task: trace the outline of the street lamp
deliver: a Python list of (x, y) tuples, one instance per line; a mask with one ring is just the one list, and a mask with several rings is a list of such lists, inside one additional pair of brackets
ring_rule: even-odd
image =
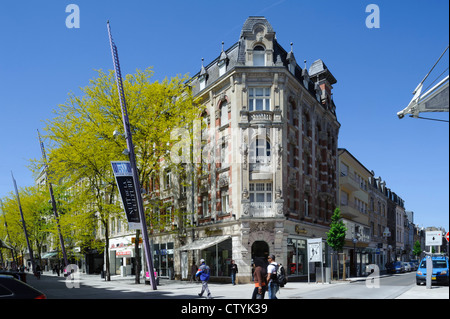
[(356, 238), (356, 233), (352, 239), (352, 241), (354, 245), (353, 255), (354, 263), (353, 261), (354, 265), (354, 275), (356, 278), (357, 274), (357, 259), (356, 248), (356, 244), (358, 241), (357, 236)]

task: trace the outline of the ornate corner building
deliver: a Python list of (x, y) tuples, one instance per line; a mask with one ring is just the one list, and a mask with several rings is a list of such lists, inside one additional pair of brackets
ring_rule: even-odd
[(202, 131), (202, 154), (201, 174), (195, 177), (194, 186), (186, 188), (186, 200), (177, 201), (187, 213), (193, 211), (192, 224), (183, 238), (168, 234), (153, 237), (156, 245), (173, 242), (173, 265), (175, 272), (182, 279), (188, 278), (191, 264), (203, 257), (210, 266), (214, 277), (227, 277), (230, 260), (235, 260), (239, 268), (238, 279), (242, 282), (250, 281), (252, 260), (257, 257), (265, 257), (269, 254), (275, 254), (277, 261), (285, 264), (289, 275), (307, 275), (306, 252), (306, 240), (312, 237), (325, 239), (338, 198), (337, 153), (339, 125), (332, 96), (332, 87), (337, 81), (322, 60), (314, 61), (308, 70), (298, 65), (294, 56), (292, 43), (288, 52), (277, 41), (274, 30), (265, 17), (250, 17), (245, 21), (238, 41), (227, 50), (223, 48), (215, 60), (206, 65), (202, 62), (200, 72), (195, 75), (190, 83), (193, 93), (206, 108), (202, 119), (207, 128)]

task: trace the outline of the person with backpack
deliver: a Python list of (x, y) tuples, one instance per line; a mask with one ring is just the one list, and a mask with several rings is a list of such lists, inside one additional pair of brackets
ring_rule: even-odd
[(207, 299), (211, 299), (211, 293), (208, 286), (208, 282), (210, 277), (210, 270), (209, 266), (207, 266), (204, 259), (201, 259), (200, 262), (201, 264), (196, 274), (196, 277), (199, 277), (202, 282), (202, 289), (200, 293), (198, 295), (201, 297), (206, 290), (207, 295)]
[(268, 256), (268, 260), (269, 264), (267, 267), (267, 275), (268, 289), (267, 287), (268, 295), (269, 299), (277, 299), (276, 294), (279, 289), (279, 287), (277, 277), (278, 265), (275, 261), (275, 257), (273, 254)]

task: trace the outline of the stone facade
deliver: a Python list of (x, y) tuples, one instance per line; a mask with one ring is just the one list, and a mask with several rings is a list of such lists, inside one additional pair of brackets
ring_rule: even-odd
[[(290, 52), (283, 49), (277, 42), (273, 28), (264, 17), (249, 17), (243, 26), (239, 41), (226, 50), (222, 49), (217, 59), (206, 65), (202, 62), (200, 72), (193, 77), (189, 84), (192, 88), (193, 93), (206, 108), (202, 120), (205, 125), (202, 135), (202, 163), (196, 163), (202, 172), (194, 179), (194, 187), (187, 187), (185, 200), (178, 200), (187, 212), (195, 212), (190, 218), (195, 227), (188, 228), (182, 237), (177, 234), (160, 234), (152, 237), (155, 242), (171, 241), (175, 242), (174, 264), (175, 274), (184, 280), (188, 274), (182, 270), (205, 257), (212, 269), (212, 276), (227, 277), (227, 264), (233, 259), (239, 267), (238, 280), (245, 283), (251, 280), (251, 267), (253, 258), (274, 254), (278, 262), (288, 266), (288, 273), (306, 275), (305, 248), (306, 238), (325, 238), (337, 200), (337, 144), (340, 125), (337, 120), (331, 90), (336, 80), (321, 59), (315, 61), (308, 70), (296, 64), (292, 43)], [(214, 245), (208, 248), (206, 237)]]

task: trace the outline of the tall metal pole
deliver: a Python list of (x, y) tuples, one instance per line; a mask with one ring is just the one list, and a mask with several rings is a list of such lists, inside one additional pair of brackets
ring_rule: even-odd
[(53, 192), (52, 184), (49, 180), (48, 173), (49, 175), (48, 169), (48, 165), (44, 146), (43, 142), (42, 142), (40, 134), (38, 129), (38, 134), (41, 150), (47, 176), (47, 182), (49, 189), (51, 199), (52, 207), (56, 221), (60, 244), (63, 255), (65, 266), (66, 268), (69, 264), (66, 252), (63, 238), (59, 221), (59, 215), (58, 215), (56, 203)]
[[(4, 219), (4, 223), (8, 240), (8, 241), (12, 249), (12, 245), (8, 229), (8, 227), (6, 219), (6, 215), (4, 211), (3, 204), (2, 200), (0, 198), (0, 205), (1, 209)], [(15, 255), (15, 250), (14, 247), (11, 251), (14, 264), (17, 269), (19, 265), (18, 264)]]
[(131, 168), (133, 174), (134, 186), (135, 187), (139, 214), (143, 238), (143, 243), (145, 251), (145, 255), (148, 268), (149, 275), (153, 290), (157, 289), (156, 281), (154, 277), (152, 255), (148, 234), (141, 192), (141, 188), (138, 174), (134, 149), (130, 127), (123, 85), (118, 56), (117, 48), (112, 38), (110, 26), (108, 20), (107, 25), (113, 61), (115, 70), (116, 80), (119, 97), (122, 113), (123, 123), (125, 132), (125, 136), (129, 153), (129, 157)]
[(18, 191), (16, 182), (13, 175), (12, 171), (11, 170), (11, 175), (12, 177), (15, 190), (18, 204), (20, 212), (22, 224), (25, 235), (29, 253), (32, 265), (33, 273), (36, 273), (35, 260), (34, 262), (33, 252), (31, 248), (31, 247), (28, 236), (26, 226), (20, 201), (19, 193)]

